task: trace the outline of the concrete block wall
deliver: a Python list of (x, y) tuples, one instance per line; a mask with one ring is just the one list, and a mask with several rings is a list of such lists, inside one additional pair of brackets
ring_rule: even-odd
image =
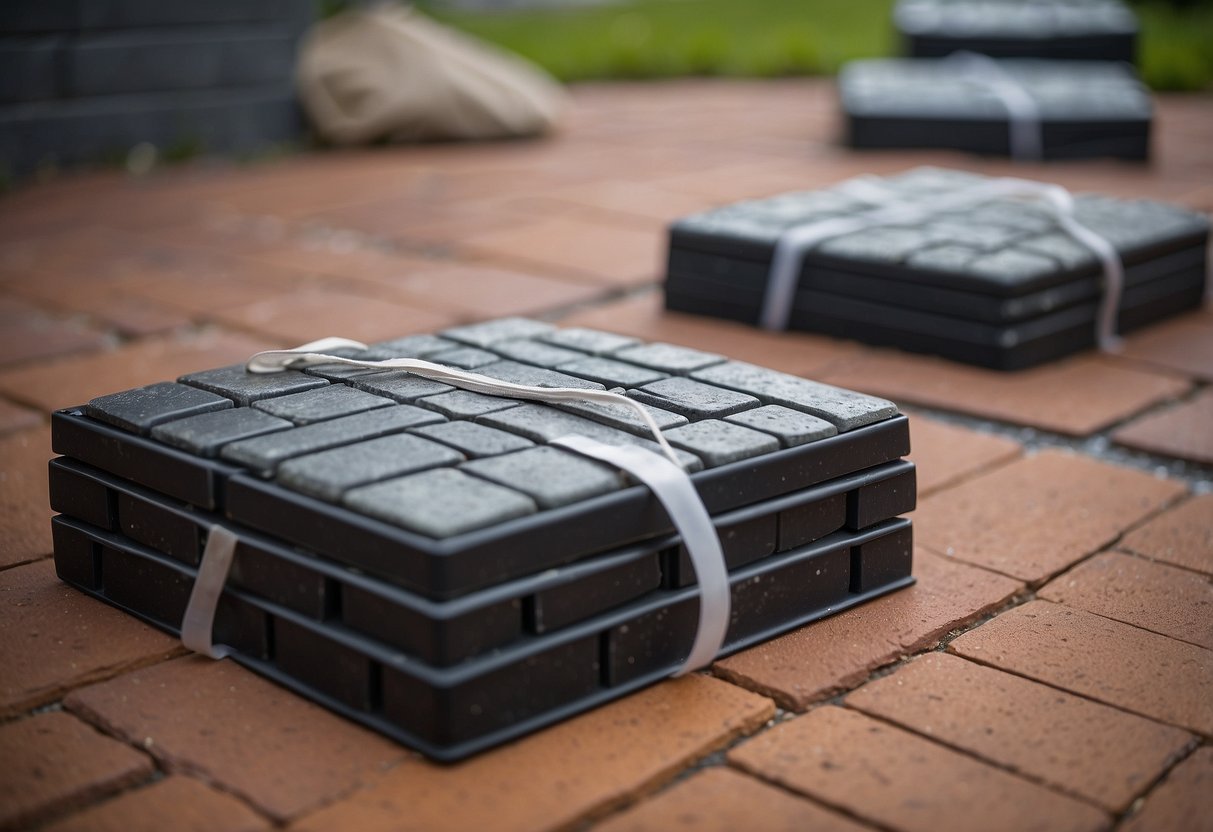
[(0, 4), (0, 173), (17, 178), (45, 165), (69, 165), (121, 158), (131, 147), (148, 141), (164, 152), (246, 153), (299, 137), (303, 125), (293, 90), (294, 53), (298, 40), (315, 15), (315, 0), (6, 0)]

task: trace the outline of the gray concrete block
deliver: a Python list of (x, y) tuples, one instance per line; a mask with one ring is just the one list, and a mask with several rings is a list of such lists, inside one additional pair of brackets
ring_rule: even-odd
[(569, 374), (605, 385), (610, 388), (619, 387), (627, 388), (640, 386), (667, 377), (664, 373), (634, 364), (601, 357), (581, 357), (560, 365), (555, 369)]
[(704, 420), (664, 432), (668, 441), (676, 447), (695, 454), (709, 468), (773, 452), (779, 449), (780, 443), (775, 437), (741, 426), (718, 420)]
[(754, 409), (745, 411), (726, 417), (725, 421), (772, 435), (779, 440), (781, 446), (787, 448), (801, 445), (838, 434), (838, 430), (833, 424), (815, 416), (778, 405), (767, 405)]
[(404, 370), (389, 370), (354, 377), (347, 381), (350, 386), (362, 391), (391, 399), (398, 402), (411, 403), (421, 398), (436, 395), (454, 390), (453, 386), (416, 375)]
[(535, 512), (537, 508), (533, 500), (521, 493), (453, 469), (442, 468), (353, 489), (345, 494), (343, 502), (352, 509), (421, 534), (440, 539), (490, 526)]
[[(596, 402), (556, 402), (551, 406), (596, 421), (613, 428), (628, 431), (644, 438), (651, 438), (651, 429), (633, 408), (620, 404), (607, 404)], [(641, 404), (654, 419), (661, 430), (688, 423), (687, 417), (647, 405)], [(623, 393), (619, 388), (612, 392)]]
[(455, 464), (464, 460), (464, 455), (446, 446), (422, 437), (409, 434), (396, 434), (351, 444), (288, 460), (279, 466), (276, 479), (289, 488), (330, 501), (337, 501), (343, 493), (354, 487), (424, 470)]
[(765, 403), (777, 404), (816, 416), (829, 422), (843, 432), (895, 416), (898, 411), (895, 404), (883, 399), (804, 379), (743, 362), (733, 361), (694, 373), (693, 378), (712, 384), (752, 395)]
[(261, 400), (253, 403), (252, 407), (300, 425), (305, 425), (337, 418), (392, 405), (392, 400), (339, 384), (322, 388)]
[(255, 401), (328, 386), (327, 380), (309, 376), (301, 372), (290, 370), (277, 373), (255, 374), (246, 372), (243, 363), (221, 368), (188, 374), (178, 378), (179, 382), (224, 396), (243, 406), (251, 405)]
[(721, 363), (726, 359), (722, 356), (689, 348), (658, 342), (624, 348), (614, 353), (614, 358), (632, 363), (668, 374), (686, 374), (699, 369)]
[(609, 355), (623, 348), (639, 344), (640, 340), (632, 337), (586, 328), (570, 327), (539, 335), (538, 339), (555, 345), (598, 356)]
[(431, 354), (425, 359), (437, 364), (462, 369), (474, 371), (483, 366), (497, 362), (501, 359), (496, 353), (473, 347), (457, 347), (456, 348)]
[(86, 415), (129, 431), (147, 435), (154, 426), (173, 420), (232, 407), (232, 402), (225, 397), (181, 384), (164, 382), (94, 398), (83, 408)]
[(523, 437), (473, 422), (463, 421), (452, 421), (416, 428), (412, 432), (450, 446), (470, 458), (476, 458), (500, 455), (533, 447), (534, 443)]
[(529, 495), (542, 508), (554, 508), (621, 489), (626, 485), (623, 475), (608, 466), (550, 446), (545, 446), (494, 457), (476, 460), (462, 465), (460, 469)]
[(711, 418), (721, 418), (745, 410), (758, 407), (761, 403), (754, 396), (686, 378), (674, 377), (653, 382), (641, 388), (629, 390), (628, 396), (643, 403), (682, 415), (692, 420)]
[(154, 439), (204, 457), (213, 458), (229, 443), (292, 428), (292, 423), (249, 407), (238, 407), (225, 409), (177, 420), (156, 426), (151, 433)]
[(555, 388), (604, 389), (603, 385), (563, 373), (510, 361), (500, 361), (495, 363), (478, 368), (477, 372), (489, 377), (521, 385), (536, 387)]
[(416, 358), (428, 360), (432, 355), (460, 347), (458, 343), (432, 334), (419, 334), (372, 344), (369, 353), (378, 359), (403, 358)]
[(438, 333), (444, 337), (477, 347), (488, 348), (500, 342), (521, 339), (535, 338), (553, 332), (556, 328), (551, 324), (519, 317), (507, 317), (489, 321), (451, 328)]
[(451, 419), (469, 419), (488, 413), (518, 406), (519, 400), (488, 395), (465, 390), (455, 390), (450, 392), (419, 399), (416, 403), (421, 406), (439, 412)]
[(519, 339), (493, 344), (493, 351), (506, 359), (553, 370), (559, 365), (584, 357), (583, 353), (534, 340)]

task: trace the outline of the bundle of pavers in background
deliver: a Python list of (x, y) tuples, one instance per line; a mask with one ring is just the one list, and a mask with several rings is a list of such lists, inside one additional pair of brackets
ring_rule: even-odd
[(1026, 155), (1014, 145), (1013, 115), (1003, 96), (987, 76), (988, 67), (952, 58), (934, 59), (876, 59), (847, 63), (837, 79), (848, 145), (858, 149), (943, 148), (992, 155), (1027, 156), (1046, 159), (1109, 157), (1136, 160), (1148, 159), (1153, 106), (1150, 94), (1129, 65), (1106, 62), (1067, 62), (1032, 59), (999, 60), (994, 71), (1017, 87), (1031, 104), (1031, 123), (1023, 126), (1034, 132), (1034, 147)]
[[(1105, 286), (1102, 267), (1092, 250), (1064, 233), (1044, 205), (1011, 198), (994, 198), (978, 204), (926, 213), (918, 221), (871, 227), (822, 240), (802, 255), (788, 327), (935, 354), (999, 370), (1024, 368), (1090, 347), (1096, 340), (1096, 318)], [(667, 309), (758, 323), (762, 317), (776, 244), (788, 230), (872, 210), (874, 198), (885, 204), (918, 200), (920, 205), (993, 181), (974, 174), (929, 167), (887, 178), (863, 177), (858, 189), (845, 182), (832, 188), (737, 203), (680, 220), (672, 225), (665, 291)], [(1169, 204), (1084, 195), (1075, 198), (1074, 218), (1114, 246), (1124, 266), (1124, 290), (1119, 303), (1118, 328), (1124, 332), (1201, 304), (1207, 271), (1208, 217)]]
[(899, 0), (894, 12), (894, 23), (903, 41), (905, 54), (914, 57), (940, 57), (959, 50), (968, 50), (996, 57), (1027, 57), (1134, 62), (1138, 24), (1135, 14), (1120, 0)]
[[(54, 414), (51, 483), (56, 566), (64, 581), (174, 633), (179, 629), (209, 530), (218, 524), (240, 537), (214, 626), (214, 641), (231, 647), (236, 660), (333, 709), (441, 760), (453, 760), (627, 693), (681, 668), (697, 630), (698, 587), (685, 550), (655, 496), (611, 467), (546, 443), (576, 433), (608, 443), (657, 448), (642, 420), (628, 408), (575, 402), (555, 406), (469, 392), (404, 372), (325, 364), (265, 376), (230, 366), (112, 395)], [(620, 388), (650, 409), (700, 494), (721, 539), (733, 594), (725, 650), (731, 651), (911, 583), (911, 523), (897, 516), (914, 508), (915, 482), (906, 421), (891, 403), (691, 349), (520, 319), (505, 319), (374, 345), (358, 358), (415, 357), (517, 383), (547, 387)]]

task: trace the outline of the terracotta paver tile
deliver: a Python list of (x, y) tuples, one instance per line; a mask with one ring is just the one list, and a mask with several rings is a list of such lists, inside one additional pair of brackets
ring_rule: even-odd
[(106, 344), (105, 334), (78, 321), (63, 320), (47, 314), (35, 306), (10, 298), (0, 298), (0, 366), (17, 365), (37, 360), (100, 349)]
[(349, 294), (341, 291), (311, 289), (300, 293), (277, 296), (253, 304), (215, 313), (215, 318), (229, 324), (261, 333), (294, 346), (331, 335), (337, 335), (367, 342), (385, 340), (407, 334), (432, 331), (456, 323), (456, 317), (448, 314), (382, 299)]
[(665, 223), (708, 208), (713, 201), (699, 196), (681, 193), (635, 181), (619, 179), (580, 183), (558, 190), (549, 191), (546, 196), (569, 204), (587, 206), (602, 212), (641, 219), (650, 225), (654, 220)]
[(232, 310), (301, 291), (318, 282), (302, 272), (292, 272), (249, 260), (241, 260), (236, 268), (227, 259), (213, 266), (191, 264), (176, 268), (149, 267), (136, 269), (111, 279), (115, 291), (126, 297), (142, 298), (197, 319), (211, 319), (219, 311)]
[(549, 219), (467, 237), (461, 247), (477, 255), (514, 264), (535, 264), (597, 283), (615, 286), (637, 285), (657, 279), (664, 266), (665, 234), (617, 226), (609, 226), (568, 217)]
[(153, 767), (151, 759), (125, 744), (104, 736), (85, 723), (64, 712), (48, 712), (0, 726), (0, 755), (4, 760), (4, 776), (0, 778), (0, 829), (24, 827), (49, 815), (63, 812), (151, 776)]
[(594, 828), (596, 832), (663, 832), (667, 830), (686, 830), (696, 832), (732, 832), (743, 829), (770, 832), (801, 832), (808, 829), (817, 832), (859, 832), (869, 827), (729, 768), (711, 767), (679, 783), (658, 796), (644, 801)]
[(498, 831), (563, 829), (584, 818), (602, 814), (669, 779), (698, 758), (763, 725), (775, 714), (771, 701), (710, 677), (694, 675), (663, 683), (456, 766), (443, 767), (416, 760), (397, 767), (378, 783), (301, 820), (292, 830), (358, 829), (362, 832), (424, 830), (460, 830), (490, 828)]
[(59, 581), (52, 562), (48, 560), (0, 572), (0, 629), (6, 634), (0, 645), (0, 719), (55, 700), (73, 688), (113, 676), (125, 670), (161, 660), (180, 651), (178, 642), (129, 616), (92, 599)]
[(44, 427), (10, 434), (0, 438), (0, 531), (0, 569), (49, 555), (52, 550), (50, 527), (49, 491), (47, 481), (47, 462), (53, 455), (50, 449), (50, 431)]
[(857, 346), (827, 338), (797, 333), (772, 333), (741, 324), (679, 313), (665, 312), (661, 292), (650, 292), (641, 296), (593, 307), (568, 316), (559, 322), (565, 326), (582, 326), (627, 334), (647, 340), (668, 342), (726, 354), (731, 358), (747, 361), (789, 373), (813, 376), (840, 359), (858, 352)]
[(1213, 381), (1213, 311), (1202, 311), (1164, 322), (1128, 336), (1120, 355), (1127, 359), (1138, 361), (1209, 381)]
[(284, 241), (247, 256), (249, 261), (267, 263), (301, 272), (369, 282), (374, 284), (391, 283), (403, 275), (442, 263), (381, 248), (365, 245), (351, 235), (334, 234), (327, 238)]
[(243, 361), (256, 352), (283, 345), (219, 330), (206, 330), (148, 339), (85, 357), (64, 359), (0, 373), (0, 391), (11, 398), (34, 405), (46, 411), (87, 403), (93, 397), (160, 381), (171, 380), (185, 373)]
[(942, 422), (915, 414), (911, 420), (911, 453), (909, 458), (916, 463), (918, 492), (920, 498), (983, 470), (1014, 459), (1022, 450), (1018, 443), (1006, 438), (982, 433), (959, 426)]
[(1165, 456), (1180, 458), (1206, 464), (1213, 464), (1213, 388), (1203, 391), (1191, 400), (1170, 408), (1143, 417), (1115, 431), (1111, 436), (1116, 442), (1137, 449)]
[(1190, 385), (1183, 380), (1105, 361), (1094, 355), (1085, 355), (1019, 372), (1007, 373), (959, 365), (941, 359), (873, 350), (825, 375), (821, 380), (905, 402), (952, 410), (1082, 437), (1112, 425), (1153, 404), (1183, 394)]
[(413, 270), (392, 284), (408, 296), (419, 299), (429, 306), (476, 318), (513, 315), (529, 315), (591, 300), (603, 293), (601, 288), (581, 283), (474, 264), (459, 263)]
[(124, 335), (134, 337), (151, 335), (171, 330), (189, 323), (189, 318), (181, 312), (136, 293), (124, 291), (120, 277), (105, 273), (98, 273), (90, 263), (82, 262), (78, 268), (64, 272), (38, 273), (30, 279), (11, 285), (12, 291), (51, 306), (89, 317), (113, 328)]
[(713, 670), (724, 678), (774, 697), (785, 709), (804, 710), (809, 704), (859, 684), (875, 669), (934, 644), (948, 632), (1003, 604), (1024, 587), (1018, 581), (916, 550), (914, 568), (918, 584), (852, 610), (846, 611), (717, 662)]
[(846, 697), (846, 705), (916, 732), (1075, 795), (1085, 797), (1114, 812), (1124, 811), (1195, 738), (1187, 732), (937, 651), (915, 659), (891, 675), (873, 681)]
[(1213, 686), (1213, 652), (1094, 614), (1044, 601), (1033, 601), (1002, 614), (953, 641), (948, 648), (950, 652), (1155, 719), (1209, 735), (1213, 734), (1213, 699), (1206, 695)]
[(1148, 797), (1142, 809), (1126, 821), (1120, 828), (1124, 832), (1169, 832), (1174, 829), (1189, 832), (1213, 832), (1213, 747), (1206, 746), (1197, 750), (1187, 759), (1180, 763)]
[(888, 828), (906, 832), (942, 832), (973, 829), (977, 818), (983, 830), (1100, 830), (1108, 827), (1108, 817), (1091, 805), (1039, 786), (974, 758), (856, 712), (832, 706), (824, 706), (782, 724), (729, 752), (728, 760), (743, 769)]
[(1037, 593), (1040, 598), (1091, 612), (1213, 650), (1213, 586), (1207, 578), (1188, 571), (1117, 552), (1098, 554), (1050, 582)]
[(1165, 512), (1128, 534), (1120, 543), (1124, 548), (1150, 558), (1197, 571), (1213, 574), (1213, 494), (1203, 494), (1195, 497)]
[(100, 684), (74, 691), (64, 702), (70, 710), (150, 751), (168, 770), (195, 773), (240, 796), (275, 818), (285, 820), (336, 798), (403, 758), (407, 751), (227, 661), (218, 662), (190, 656), (129, 673)]
[(0, 398), (0, 435), (38, 426), (42, 421), (42, 417), (38, 412), (4, 400)]
[(176, 832), (254, 832), (267, 828), (267, 822), (239, 800), (189, 777), (169, 776), (157, 782), (119, 796), (46, 827), (42, 832), (162, 832), (167, 829)]
[(1039, 582), (1114, 541), (1126, 529), (1183, 494), (1186, 488), (1179, 483), (1061, 451), (1042, 451), (922, 500), (915, 515), (916, 541), (933, 551), (1031, 582)]

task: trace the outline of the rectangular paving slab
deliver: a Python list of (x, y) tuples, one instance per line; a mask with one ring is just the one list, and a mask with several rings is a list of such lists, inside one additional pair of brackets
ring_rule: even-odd
[(328, 500), (338, 500), (349, 488), (377, 481), (463, 461), (465, 456), (450, 448), (422, 437), (406, 434), (396, 434), (355, 443), (289, 460), (280, 465), (277, 472), (277, 480), (290, 488)]
[(305, 425), (349, 415), (392, 405), (392, 400), (343, 385), (335, 384), (324, 388), (257, 401), (251, 407), (300, 425)]
[(144, 434), (149, 433), (154, 426), (177, 419), (229, 408), (233, 405), (230, 400), (218, 395), (180, 384), (165, 382), (95, 398), (85, 407), (85, 412), (92, 417), (124, 429)]

